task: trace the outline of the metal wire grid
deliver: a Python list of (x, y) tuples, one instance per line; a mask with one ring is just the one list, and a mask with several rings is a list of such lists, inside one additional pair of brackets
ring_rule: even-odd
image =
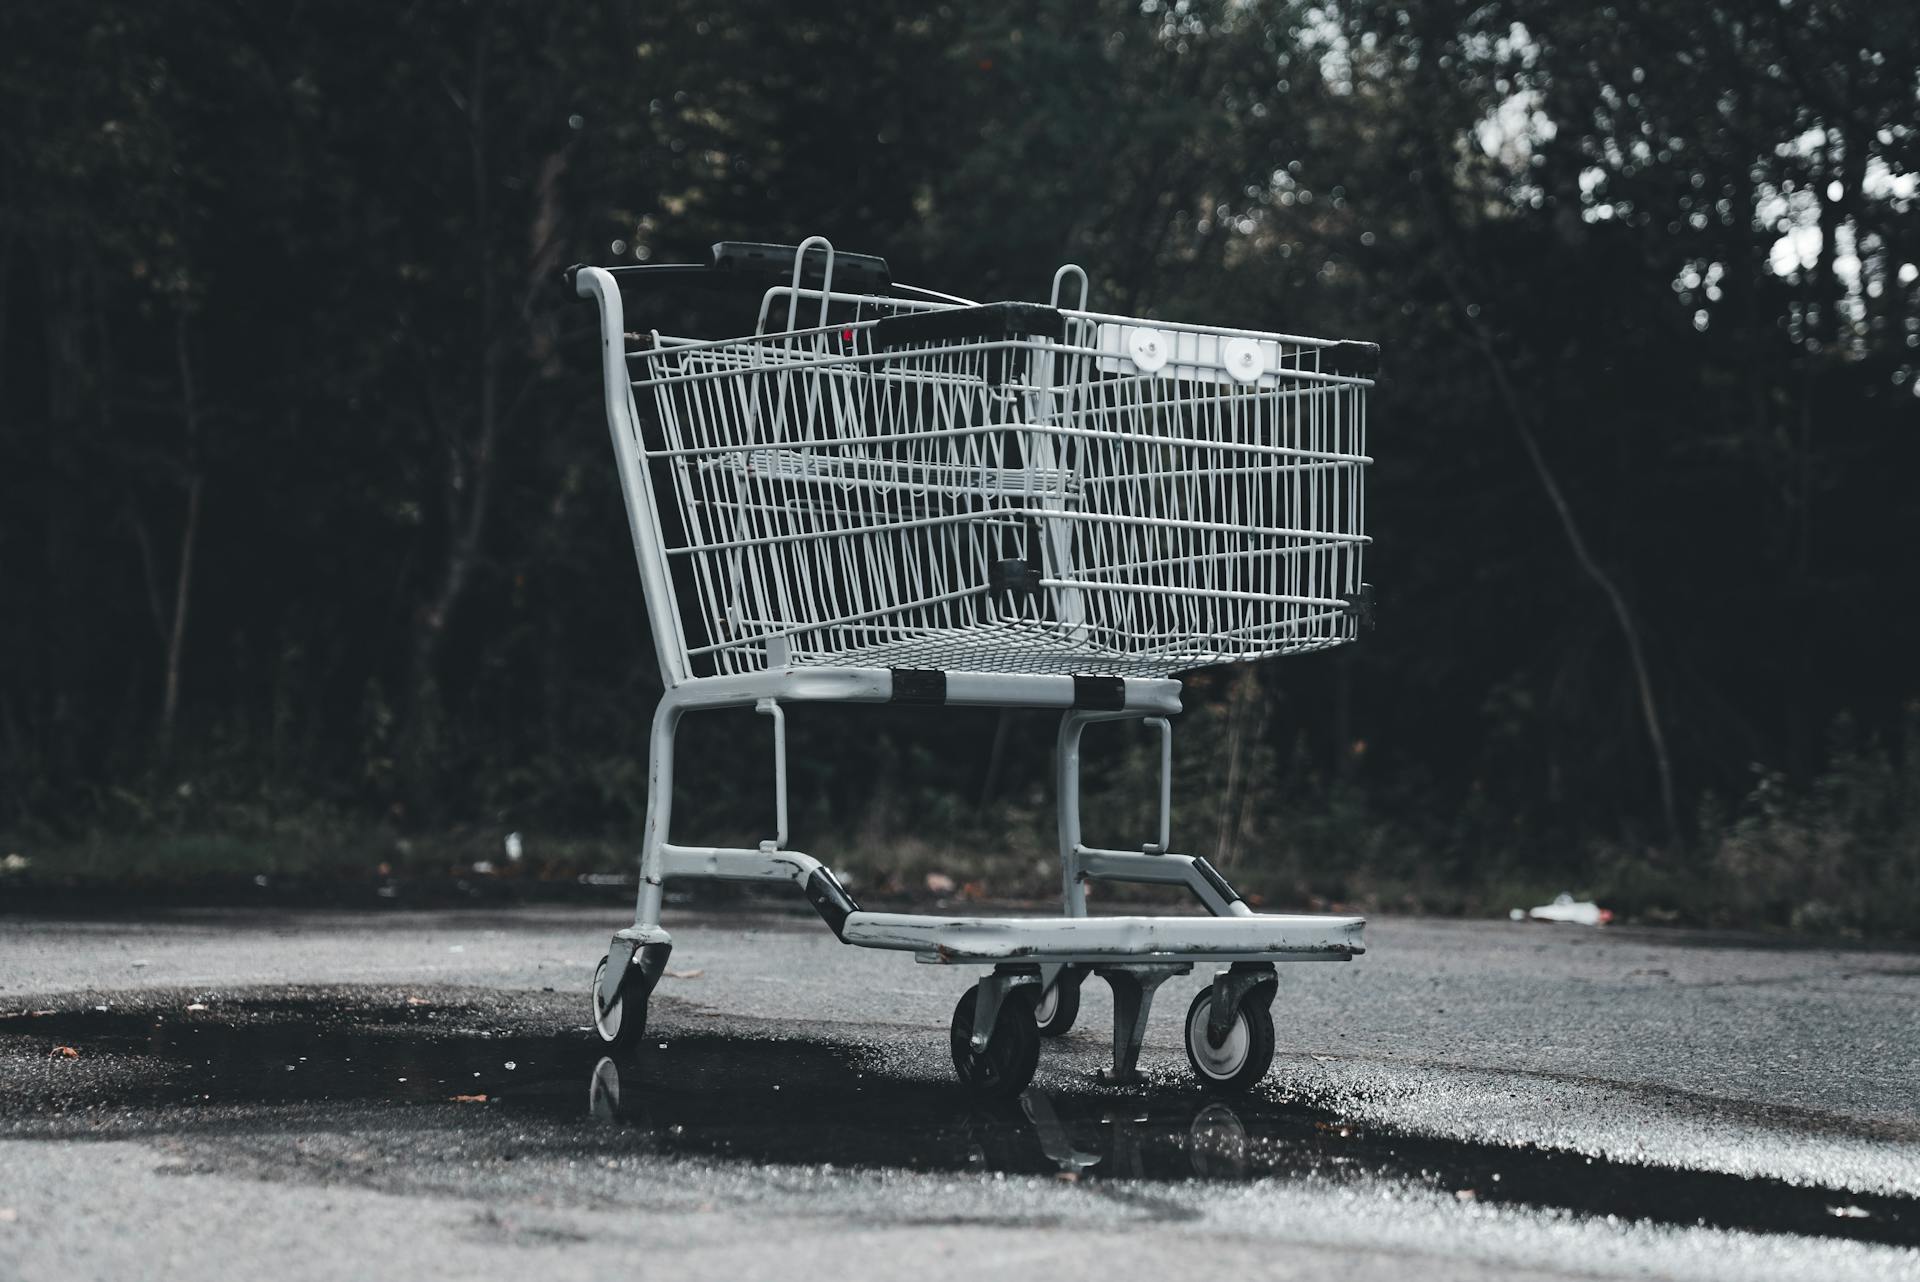
[[(1068, 311), (1066, 339), (952, 340), (885, 349), (871, 320), (711, 344), (663, 338), (632, 356), (645, 455), (661, 511), (663, 545), (696, 673), (732, 673), (790, 665), (922, 667), (993, 672), (1161, 676), (1209, 664), (1324, 648), (1354, 637), (1349, 601), (1360, 589), (1366, 380), (1320, 373), (1320, 342), (1187, 326), (1162, 328), (1172, 361), (1144, 371), (1127, 355), (1126, 340), (1141, 321)], [(1222, 362), (1226, 341), (1257, 344), (1263, 373), (1249, 382), (1228, 374)]]

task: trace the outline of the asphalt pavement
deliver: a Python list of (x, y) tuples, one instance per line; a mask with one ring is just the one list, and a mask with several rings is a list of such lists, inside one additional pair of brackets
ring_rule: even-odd
[(1176, 978), (1161, 991), (1136, 1087), (1103, 1086), (1112, 1004), (1090, 981), (1076, 1031), (1047, 1047), (1034, 1088), (1012, 1105), (976, 1106), (952, 1080), (946, 1022), (971, 973), (843, 947), (809, 915), (681, 912), (668, 918), (677, 943), (638, 1055), (606, 1060), (586, 1026), (585, 987), (618, 911), (527, 908), (446, 912), (172, 912), (80, 920), (0, 916), (0, 1278), (520, 1278), (542, 1269), (697, 1278), (1124, 1276), (1203, 1269), (1212, 1277), (1451, 1277), (1920, 1278), (1920, 954), (1691, 932), (1379, 918), (1354, 963), (1282, 966), (1275, 1068), (1258, 1093), (1221, 1101), (1197, 1090), (1181, 1048), (1179, 1018), (1199, 981)]

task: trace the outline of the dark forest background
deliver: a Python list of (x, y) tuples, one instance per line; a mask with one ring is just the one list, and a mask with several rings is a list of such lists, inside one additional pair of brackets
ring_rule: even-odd
[[(521, 832), (530, 876), (626, 867), (644, 803), (644, 729), (658, 688), (600, 406), (592, 313), (559, 285), (568, 262), (698, 261), (716, 239), (795, 241), (812, 231), (891, 260), (896, 278), (983, 298), (1040, 298), (1059, 261), (1087, 266), (1097, 308), (1379, 341), (1370, 504), (1380, 627), (1344, 652), (1199, 674), (1177, 740), (1176, 846), (1210, 856), (1267, 899), (1482, 910), (1566, 886), (1643, 917), (1911, 933), (1920, 903), (1920, 216), (1920, 20), (1913, 5), (1700, 0), (1171, 3), (1031, 0), (941, 6), (652, 0), (647, 3), (92, 1), (0, 6), (0, 842), (14, 878), (469, 867)], [(987, 895), (1050, 885), (1049, 717), (796, 713), (796, 844), (843, 866), (863, 890), (920, 889), (931, 870)], [(690, 724), (678, 831), (720, 840), (762, 836), (764, 727), (746, 715)], [(1098, 743), (1099, 841), (1143, 837), (1146, 746), (1116, 729)]]

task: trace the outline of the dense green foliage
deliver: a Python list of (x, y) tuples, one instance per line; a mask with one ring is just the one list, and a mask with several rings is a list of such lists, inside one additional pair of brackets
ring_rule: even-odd
[[(813, 230), (891, 259), (897, 277), (982, 297), (1036, 297), (1060, 260), (1084, 262), (1103, 308), (1379, 340), (1387, 356), (1372, 421), (1379, 631), (1348, 651), (1197, 678), (1179, 750), (1178, 834), (1272, 896), (1451, 903), (1573, 878), (1643, 910), (1903, 930), (1920, 900), (1920, 605), (1911, 560), (1920, 532), (1920, 81), (1913, 7), (1705, 0), (1239, 3), (1035, 0), (929, 7), (872, 4), (178, 3), (85, 2), (0, 7), (0, 841), (44, 859), (117, 841), (331, 849), (364, 865), (405, 841), (490, 851), (509, 827), (542, 841), (628, 841), (644, 799), (644, 728), (657, 687), (599, 407), (590, 314), (557, 281), (566, 262), (697, 259), (718, 238), (794, 241)], [(934, 727), (906, 715), (797, 716), (801, 843), (884, 882), (934, 864), (1024, 887), (1046, 847), (1048, 726), (1024, 714)], [(717, 838), (752, 836), (762, 799), (724, 734), (694, 731), (682, 815)], [(1118, 734), (1105, 811), (1129, 841), (1147, 764)]]

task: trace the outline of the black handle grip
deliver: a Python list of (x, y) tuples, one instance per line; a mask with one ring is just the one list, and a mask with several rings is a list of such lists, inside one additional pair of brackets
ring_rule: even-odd
[[(642, 279), (650, 286), (685, 286), (715, 290), (749, 289), (756, 294), (773, 285), (791, 284), (798, 247), (750, 242), (721, 242), (712, 246), (712, 260), (706, 264), (631, 264), (605, 268), (622, 284)], [(892, 281), (886, 259), (872, 255), (835, 252), (832, 284), (837, 292), (874, 293), (891, 289)], [(809, 250), (801, 272), (801, 286), (818, 288), (824, 279), (826, 257), (824, 249)], [(584, 264), (567, 267), (563, 274), (567, 288), (573, 291), (575, 279)]]
[(1369, 376), (1378, 372), (1380, 364), (1380, 349), (1376, 343), (1343, 340), (1321, 350), (1321, 365), (1323, 372)]

